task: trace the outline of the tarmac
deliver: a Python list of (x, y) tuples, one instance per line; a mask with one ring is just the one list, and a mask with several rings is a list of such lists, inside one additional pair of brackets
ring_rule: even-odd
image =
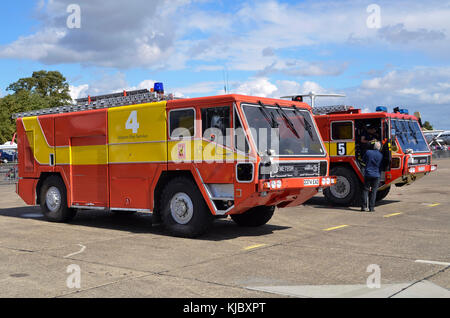
[(51, 223), (44, 220), (38, 207), (26, 206), (16, 194), (14, 185), (0, 185), (0, 297), (120, 297), (182, 298), (201, 297), (237, 298), (296, 297), (380, 298), (393, 297), (450, 297), (450, 182), (450, 159), (434, 160), (438, 165), (438, 170), (409, 186), (393, 188), (385, 200), (381, 201), (374, 213), (361, 212), (355, 207), (346, 208), (329, 206), (321, 193), (300, 207), (277, 209), (273, 218), (267, 225), (257, 228), (238, 227), (230, 218), (217, 220), (209, 233), (197, 239), (172, 238), (159, 226), (152, 225), (151, 214), (116, 215), (110, 212), (80, 211), (70, 224)]

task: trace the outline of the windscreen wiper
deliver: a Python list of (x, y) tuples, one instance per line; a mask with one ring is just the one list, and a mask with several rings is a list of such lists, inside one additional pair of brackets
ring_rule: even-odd
[(293, 108), (295, 113), (296, 113), (304, 118), (304, 120), (303, 124), (299, 117), (300, 124), (301, 122), (302, 124), (305, 128), (313, 141), (314, 141), (314, 135), (313, 133), (311, 124), (308, 122), (307, 118), (304, 117), (300, 112), (295, 105), (292, 105), (292, 109)]
[(291, 120), (288, 117), (285, 112), (281, 107), (280, 105), (276, 103), (275, 106), (277, 106), (277, 110), (278, 112), (283, 118), (287, 125), (297, 138), (300, 138), (300, 136)]
[(403, 133), (404, 133), (403, 131), (399, 129), (399, 125), (401, 125), (396, 121), (398, 120), (394, 120), (392, 121), (395, 126), (395, 130), (398, 132), (397, 136), (399, 136), (401, 140), (402, 143), (405, 143), (405, 141)]
[(260, 101), (258, 102), (261, 107), (259, 109), (265, 118), (268, 122), (272, 129), (273, 128), (278, 128), (279, 124), (278, 123), (273, 116), (273, 115), (271, 112), (269, 117), (268, 112), (268, 111), (266, 106)]
[(409, 128), (412, 132), (412, 136), (413, 136), (416, 143), (417, 144), (418, 144), (417, 133), (415, 129), (411, 126), (412, 122), (410, 121), (408, 121), (408, 126)]

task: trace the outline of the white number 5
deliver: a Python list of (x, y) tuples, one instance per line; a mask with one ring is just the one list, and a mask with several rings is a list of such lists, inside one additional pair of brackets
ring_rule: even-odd
[(346, 155), (346, 144), (344, 143), (338, 143), (337, 146), (337, 151), (338, 155), (342, 155), (340, 156)]
[(139, 128), (139, 124), (137, 120), (137, 111), (132, 111), (130, 114), (130, 115), (127, 120), (126, 125), (125, 124), (126, 129), (131, 129), (134, 134), (136, 134), (137, 133)]

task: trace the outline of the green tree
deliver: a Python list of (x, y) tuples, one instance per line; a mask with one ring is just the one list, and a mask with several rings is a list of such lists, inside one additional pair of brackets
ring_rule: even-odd
[(426, 120), (423, 124), (423, 128), (427, 130), (433, 130), (433, 126), (427, 121)]
[(41, 71), (33, 72), (32, 76), (27, 78), (22, 78), (8, 86), (7, 90), (13, 93), (0, 99), (0, 143), (3, 143), (11, 139), (16, 130), (15, 121), (11, 116), (15, 113), (65, 105), (69, 104), (71, 100), (69, 93), (69, 86), (64, 76), (59, 71), (45, 71)]
[(58, 71), (48, 71), (42, 70), (33, 72), (32, 77), (22, 78), (8, 86), (6, 90), (8, 91), (12, 91), (16, 94), (22, 91), (26, 91), (37, 94), (44, 99), (48, 100), (50, 107), (60, 106), (71, 102), (71, 98), (69, 92), (69, 85), (67, 82), (65, 77)]

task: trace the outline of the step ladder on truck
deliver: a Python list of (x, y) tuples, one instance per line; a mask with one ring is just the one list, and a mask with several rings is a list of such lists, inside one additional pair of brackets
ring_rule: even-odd
[(310, 106), (305, 103), (233, 94), (228, 95), (180, 99), (165, 94), (162, 83), (156, 83), (152, 90), (125, 91), (121, 93), (90, 97), (77, 100), (77, 104), (16, 114), (19, 163), (19, 178), (16, 191), (26, 203), (32, 205), (39, 204), (44, 215), (48, 220), (62, 222), (71, 220), (79, 209), (130, 212), (151, 212), (172, 235), (187, 237), (195, 237), (207, 232), (215, 218), (230, 217), (241, 226), (259, 226), (268, 222), (277, 208), (299, 206), (321, 190), (330, 187), (337, 179), (329, 176), (329, 157), (315, 122)]
[[(386, 107), (382, 106), (377, 107), (375, 112), (366, 113), (359, 109), (346, 105), (323, 106), (317, 107), (311, 108), (330, 157), (330, 174), (337, 177), (336, 184), (324, 190), (324, 194), (327, 200), (333, 204), (346, 206), (353, 205), (360, 205), (361, 192), (364, 181), (364, 165), (362, 157), (366, 148), (361, 141), (367, 127), (373, 127), (378, 141), (382, 142), (383, 163), (380, 186), (377, 193), (377, 201), (384, 199), (388, 194), (392, 185), (399, 187), (413, 183), (422, 177), (437, 169), (437, 165), (432, 164), (432, 153), (424, 137), (418, 118), (409, 114), (408, 110), (395, 107), (392, 113)], [(296, 100), (301, 100), (305, 97), (311, 97), (312, 105), (316, 96), (329, 97), (342, 97), (346, 95), (334, 94), (318, 94), (310, 93), (296, 96), (284, 96)]]

